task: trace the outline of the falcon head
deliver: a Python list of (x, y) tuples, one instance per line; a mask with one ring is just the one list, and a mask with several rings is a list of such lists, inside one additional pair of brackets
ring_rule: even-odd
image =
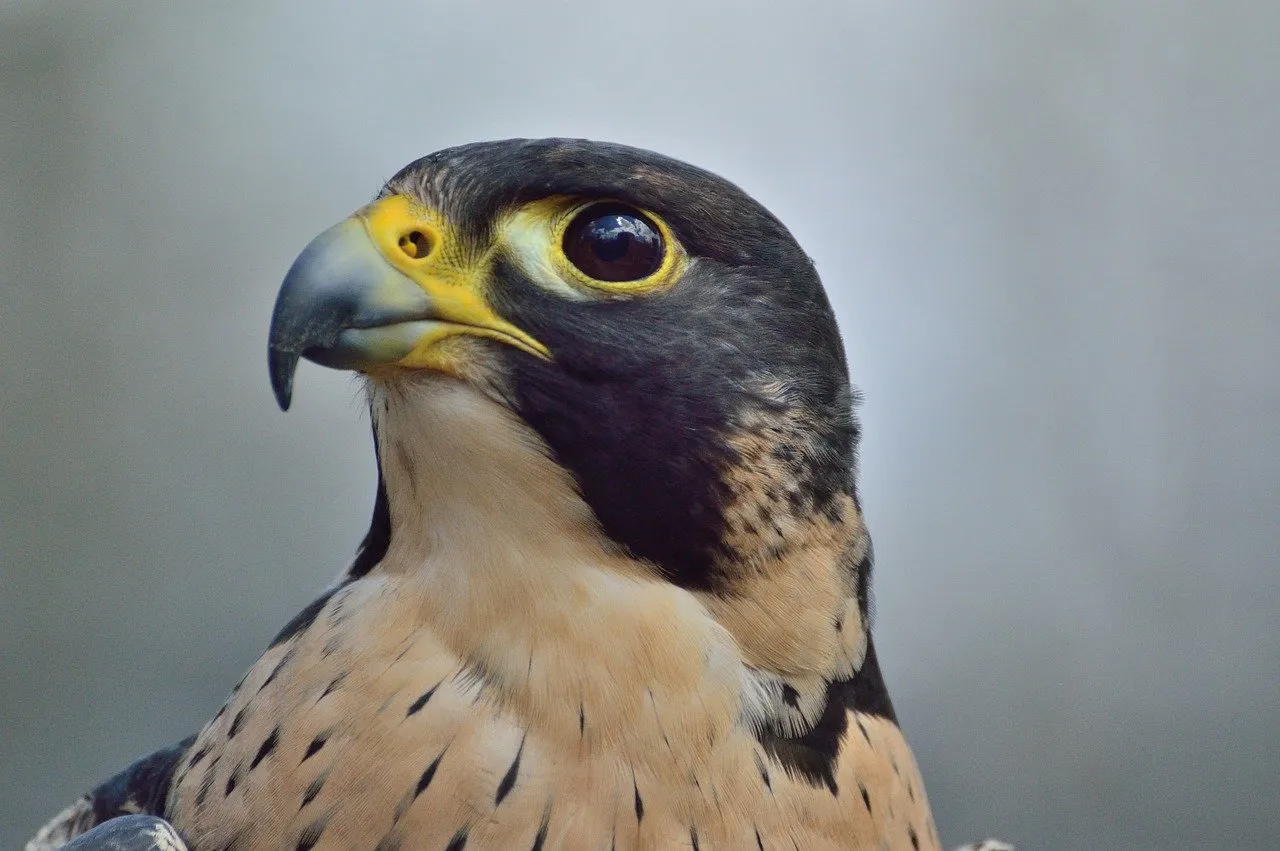
[[(732, 593), (745, 575), (812, 543), (815, 524), (848, 543), (860, 529), (853, 479), (856, 428), (850, 384), (836, 322), (813, 264), (781, 222), (735, 185), (711, 173), (651, 152), (592, 141), (551, 139), (486, 142), (444, 150), (411, 163), (385, 184), (375, 201), (317, 237), (295, 261), (278, 296), (268, 342), (271, 379), (280, 406), (288, 408), (298, 358), (364, 374), (373, 395), (375, 429), (413, 435), (393, 401), (418, 388), (459, 382), (515, 415), (569, 478), (604, 538), (672, 583), (691, 589)], [(866, 547), (850, 546), (856, 563)]]
[[(269, 339), (270, 375), (278, 401), (287, 409), (299, 359), (359, 373), (367, 392), (380, 474), (373, 524), (347, 575), (289, 622), (200, 735), (137, 763), (51, 823), (43, 838), (83, 828), (82, 817), (147, 809), (215, 847), (273, 835), (308, 849), (318, 841), (387, 847), (438, 832), (460, 848), (474, 826), (486, 848), (513, 829), (537, 847), (634, 836), (642, 846), (706, 839), (722, 847), (766, 847), (761, 833), (800, 847), (938, 847), (927, 799), (880, 675), (866, 615), (871, 552), (856, 495), (854, 399), (834, 318), (813, 265), (781, 222), (736, 186), (697, 168), (645, 151), (584, 140), (497, 141), (441, 151), (407, 166), (367, 205), (308, 244), (290, 269), (277, 299)], [(447, 749), (451, 797), (410, 809), (434, 777)], [(332, 737), (341, 757), (310, 759)]]

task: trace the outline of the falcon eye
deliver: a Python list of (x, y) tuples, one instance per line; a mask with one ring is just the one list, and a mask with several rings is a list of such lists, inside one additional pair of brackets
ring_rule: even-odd
[(580, 211), (566, 229), (563, 240), (563, 253), (582, 273), (595, 280), (607, 282), (634, 282), (650, 276), (661, 267), (665, 254), (662, 237), (657, 227), (644, 215), (635, 209), (618, 204), (597, 204)]

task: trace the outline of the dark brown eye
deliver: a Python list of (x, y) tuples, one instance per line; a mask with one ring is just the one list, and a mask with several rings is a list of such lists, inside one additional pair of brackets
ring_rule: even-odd
[(617, 204), (597, 204), (582, 210), (569, 225), (563, 238), (563, 250), (568, 259), (584, 274), (596, 280), (610, 282), (626, 282), (640, 280), (654, 273), (662, 264), (664, 253), (663, 241), (657, 226), (636, 209)]

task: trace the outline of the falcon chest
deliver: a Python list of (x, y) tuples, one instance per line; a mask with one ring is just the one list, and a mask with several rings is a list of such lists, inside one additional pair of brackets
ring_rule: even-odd
[(916, 770), (895, 726), (869, 716), (850, 724), (836, 792), (792, 777), (772, 762), (745, 726), (730, 694), (739, 687), (728, 671), (703, 670), (705, 689), (689, 690), (613, 683), (628, 706), (607, 707), (609, 684), (574, 679), (572, 660), (545, 657), (537, 646), (525, 659), (526, 687), (548, 689), (544, 695), (512, 699), (501, 686), (448, 650), (430, 630), (413, 625), (386, 579), (370, 578), (352, 583), (331, 596), (309, 625), (273, 648), (253, 667), (180, 764), (169, 802), (170, 817), (195, 848), (688, 848), (826, 848), (877, 847), (885, 835), (897, 835), (890, 848), (930, 841), (929, 826), (911, 829), (912, 811), (923, 805), (923, 787), (902, 792)]
[[(696, 711), (694, 692), (663, 694), (635, 684), (627, 711), (605, 709), (603, 692), (611, 686), (625, 692), (628, 686), (577, 679), (574, 663), (556, 646), (523, 648), (524, 688), (544, 688), (546, 694), (521, 699), (505, 694), (499, 677), (463, 660), (409, 615), (386, 579), (360, 579), (333, 595), (306, 628), (270, 650), (251, 670), (181, 763), (170, 800), (171, 817), (197, 848), (220, 848), (238, 839), (243, 847), (284, 848), (309, 847), (356, 848), (432, 847), (531, 848), (554, 839), (548, 847), (601, 847), (597, 841), (618, 834), (624, 847), (634, 846), (643, 826), (660, 835), (676, 830), (687, 838), (693, 816), (688, 769), (703, 773), (709, 791), (727, 794), (712, 778), (750, 751), (730, 744), (744, 735), (733, 722), (726, 688), (721, 723)], [(759, 774), (749, 761), (733, 772), (759, 785)], [(704, 696), (715, 704), (715, 688)]]
[[(815, 784), (777, 765), (755, 736), (769, 703), (735, 639), (698, 598), (600, 543), (588, 512), (563, 471), (532, 444), (505, 411), (454, 385), (436, 385), (423, 400), (410, 395), (373, 399), (394, 532), (386, 556), (368, 575), (347, 582), (309, 612), (253, 666), (177, 767), (165, 813), (197, 851), (225, 849), (540, 849), (932, 847), (934, 834), (914, 764), (895, 724), (870, 716), (848, 725), (830, 784)], [(398, 406), (414, 408), (414, 434), (398, 433)]]

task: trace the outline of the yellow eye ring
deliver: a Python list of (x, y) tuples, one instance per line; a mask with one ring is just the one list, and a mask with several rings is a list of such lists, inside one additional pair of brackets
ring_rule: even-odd
[(672, 284), (683, 261), (683, 252), (666, 223), (652, 213), (622, 202), (593, 200), (570, 208), (559, 217), (552, 232), (553, 244), (551, 249), (559, 267), (578, 283), (611, 293), (626, 294), (650, 292)]

